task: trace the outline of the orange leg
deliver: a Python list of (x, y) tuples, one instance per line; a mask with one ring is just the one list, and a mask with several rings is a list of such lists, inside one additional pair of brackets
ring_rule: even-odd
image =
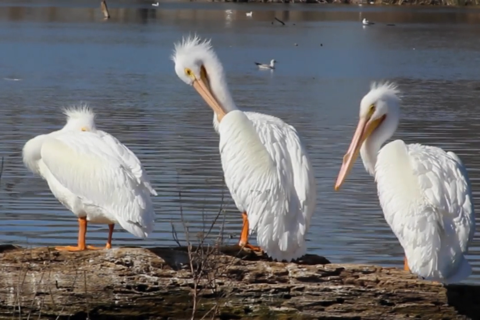
[(406, 271), (410, 271), (408, 264), (408, 261), (405, 255), (404, 260), (404, 270)]
[(114, 229), (114, 224), (110, 224), (108, 225), (109, 227), (109, 233), (107, 243), (105, 248), (107, 249), (111, 249), (112, 245), (111, 244), (112, 240), (112, 236)]
[(55, 247), (56, 250), (63, 251), (78, 251), (91, 250), (100, 249), (95, 247), (86, 245), (85, 239), (87, 228), (87, 222), (86, 217), (78, 218), (79, 226), (78, 242), (77, 246), (63, 246)]
[(254, 246), (248, 243), (249, 229), (249, 224), (248, 217), (246, 211), (242, 213), (243, 222), (243, 226), (239, 243), (239, 246), (243, 247), (248, 248), (254, 251), (258, 251), (262, 252), (261, 248), (257, 246)]

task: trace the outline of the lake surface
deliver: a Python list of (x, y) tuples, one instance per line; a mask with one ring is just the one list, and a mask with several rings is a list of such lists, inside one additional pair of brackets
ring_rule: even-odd
[[(97, 126), (114, 135), (134, 151), (142, 161), (159, 195), (155, 198), (156, 218), (155, 234), (145, 240), (138, 239), (117, 227), (113, 246), (130, 245), (155, 246), (173, 245), (172, 223), (183, 241), (182, 211), (194, 238), (207, 230), (219, 211), (225, 209), (210, 238), (216, 238), (223, 227), (226, 243), (237, 243), (241, 227), (241, 217), (224, 186), (218, 150), (218, 137), (213, 130), (211, 111), (195, 92), (177, 78), (170, 58), (174, 43), (190, 33), (212, 38), (214, 46), (226, 69), (230, 88), (239, 107), (278, 116), (297, 128), (308, 147), (315, 169), (318, 186), (318, 205), (308, 237), (308, 252), (326, 256), (333, 262), (366, 263), (402, 267), (403, 251), (384, 219), (376, 194), (376, 185), (358, 160), (341, 192), (334, 192), (333, 185), (358, 119), (359, 100), (368, 92), (370, 81), (395, 80), (403, 91), (401, 125), (394, 138), (436, 146), (456, 152), (468, 167), (476, 205), (480, 206), (480, 123), (480, 10), (469, 9), (312, 5), (193, 3), (163, 3), (156, 9), (148, 2), (108, 1), (112, 19), (104, 21), (96, 1), (0, 1), (0, 154), (6, 160), (0, 184), (0, 242), (34, 246), (76, 243), (77, 225), (76, 218), (52, 197), (46, 182), (24, 169), (20, 151), (29, 138), (61, 128), (64, 123), (61, 107), (85, 101), (97, 112)], [(474, 274), (466, 281), (480, 283), (480, 236), (478, 229), (468, 257), (474, 268)], [(107, 225), (90, 225), (87, 239), (90, 244), (102, 245), (106, 241)], [(279, 62), (275, 72), (257, 70), (253, 61), (266, 62), (273, 58)], [(377, 22), (374, 26), (363, 28), (360, 21), (364, 18)], [(288, 24), (271, 23), (275, 16)], [(244, 13), (252, 10), (253, 18), (247, 18)]]

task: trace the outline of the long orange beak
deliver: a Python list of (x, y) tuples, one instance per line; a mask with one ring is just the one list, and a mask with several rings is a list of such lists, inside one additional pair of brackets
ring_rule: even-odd
[(357, 126), (356, 130), (346, 154), (344, 156), (342, 166), (340, 170), (334, 187), (335, 191), (338, 191), (349, 173), (359, 155), (360, 149), (363, 143), (382, 122), (386, 118), (383, 115), (380, 119), (370, 120), (367, 118), (361, 118)]
[(211, 90), (208, 78), (205, 70), (202, 66), (202, 70), (200, 79), (195, 79), (193, 82), (193, 86), (194, 88), (217, 115), (218, 121), (222, 121), (221, 120), (225, 114), (225, 112), (221, 105), (215, 97)]

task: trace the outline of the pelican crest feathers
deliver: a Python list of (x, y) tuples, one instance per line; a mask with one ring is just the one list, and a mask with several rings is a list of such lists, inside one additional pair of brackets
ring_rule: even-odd
[(190, 35), (186, 37), (183, 37), (181, 41), (174, 43), (174, 50), (173, 54), (171, 58), (176, 64), (179, 58), (183, 56), (191, 55), (195, 51), (207, 53), (214, 55), (216, 58), (216, 55), (212, 47), (211, 43), (211, 39), (202, 39), (196, 35)]
[(368, 96), (377, 98), (373, 100), (375, 100), (379, 99), (381, 97), (385, 97), (385, 96), (391, 99), (397, 100), (401, 100), (402, 99), (398, 96), (401, 92), (398, 87), (397, 83), (391, 82), (386, 81), (384, 82), (372, 82), (370, 87), (370, 91), (368, 94)]
[(79, 105), (75, 105), (68, 107), (63, 108), (63, 113), (67, 118), (67, 123), (64, 128), (71, 128), (75, 129), (79, 127), (86, 127), (91, 130), (95, 129), (95, 114), (93, 110), (86, 104), (81, 104)]

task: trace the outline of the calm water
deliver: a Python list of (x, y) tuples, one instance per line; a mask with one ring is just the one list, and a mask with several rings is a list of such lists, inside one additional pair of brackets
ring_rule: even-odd
[[(368, 90), (370, 81), (388, 79), (397, 81), (403, 90), (402, 121), (395, 138), (437, 146), (457, 152), (469, 169), (476, 205), (480, 205), (479, 119), (480, 115), (480, 11), (473, 10), (430, 8), (376, 8), (349, 6), (329, 6), (168, 3), (154, 9), (149, 2), (109, 2), (112, 19), (104, 22), (96, 0), (78, 2), (0, 1), (0, 155), (6, 159), (0, 186), (0, 242), (37, 246), (76, 242), (76, 219), (53, 198), (45, 182), (29, 173), (23, 166), (20, 155), (23, 144), (33, 136), (60, 128), (64, 122), (60, 108), (81, 101), (88, 102), (98, 114), (97, 126), (116, 136), (137, 154), (146, 168), (159, 195), (154, 201), (157, 215), (155, 232), (148, 240), (139, 240), (119, 228), (113, 237), (116, 245), (173, 245), (172, 222), (183, 240), (183, 229), (180, 217), (181, 210), (194, 236), (205, 231), (221, 208), (227, 209), (222, 218), (228, 243), (237, 242), (241, 226), (241, 218), (224, 186), (218, 152), (218, 138), (212, 127), (212, 112), (191, 88), (186, 86), (176, 77), (170, 57), (174, 42), (191, 32), (210, 37), (226, 69), (230, 86), (238, 105), (245, 110), (255, 110), (280, 117), (297, 128), (308, 145), (318, 183), (318, 205), (308, 237), (309, 252), (323, 255), (335, 262), (372, 263), (387, 266), (402, 266), (402, 250), (386, 223), (378, 203), (375, 184), (358, 161), (341, 192), (333, 192), (334, 181), (357, 121), (359, 101)], [(480, 282), (480, 236), (478, 231), (468, 257), (476, 270), (469, 282)], [(90, 225), (88, 237), (90, 243), (103, 244), (108, 233), (105, 225)], [(277, 71), (258, 71), (252, 62), (266, 62), (273, 58), (279, 61)], [(365, 17), (378, 23), (372, 27), (362, 28), (360, 21)], [(275, 16), (285, 21), (287, 26), (270, 23)], [(247, 18), (244, 12), (254, 10), (254, 18)], [(225, 9), (235, 11), (228, 18)]]

